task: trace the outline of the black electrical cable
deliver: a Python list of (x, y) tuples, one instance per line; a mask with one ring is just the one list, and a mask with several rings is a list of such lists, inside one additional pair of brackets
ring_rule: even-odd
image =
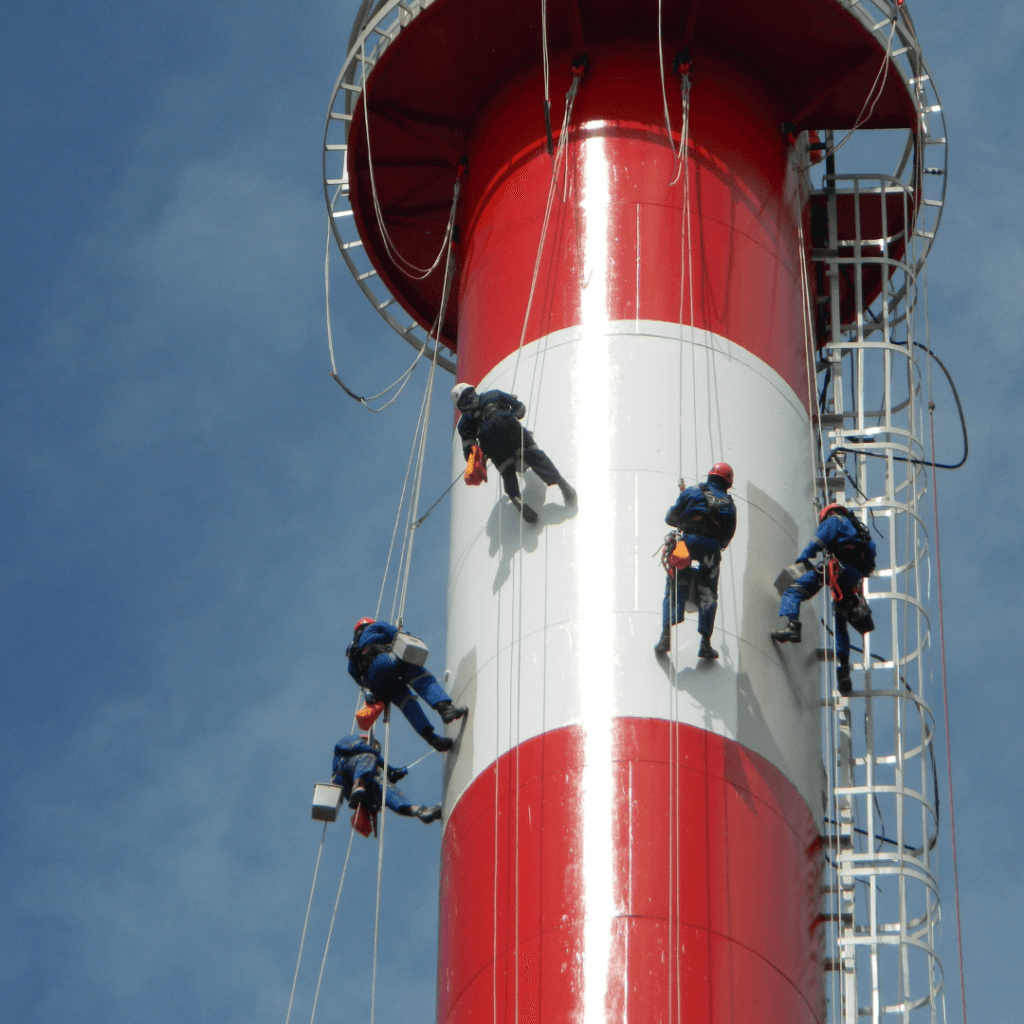
[[(880, 841), (897, 847), (900, 845), (898, 841), (889, 838), (884, 835), (874, 835), (873, 838)], [(853, 825), (853, 831), (861, 835), (870, 836), (870, 833), (866, 830)], [(920, 848), (904, 843), (902, 848), (905, 850), (915, 851)], [(827, 824), (836, 825), (841, 824), (827, 817), (822, 820)]]
[[(942, 370), (951, 388), (960, 420), (963, 438), (963, 457), (957, 462), (952, 464), (940, 463), (932, 461), (860, 450), (839, 445), (830, 452), (829, 458), (838, 453), (843, 452), (856, 455), (887, 459), (891, 457), (894, 461), (911, 463), (917, 465), (945, 469), (958, 469), (966, 463), (969, 452), (969, 443), (966, 421), (959, 395), (952, 377), (944, 363), (930, 348), (915, 341), (914, 346), (926, 351), (936, 362)], [(893, 342), (894, 345), (905, 346), (905, 342)], [(934, 403), (929, 403), (930, 409), (934, 409)]]

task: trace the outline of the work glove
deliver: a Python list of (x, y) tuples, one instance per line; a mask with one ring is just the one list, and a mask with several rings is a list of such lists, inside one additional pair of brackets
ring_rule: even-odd
[(388, 767), (388, 780), (389, 784), (394, 784), (405, 778), (408, 774), (408, 768), (402, 767)]

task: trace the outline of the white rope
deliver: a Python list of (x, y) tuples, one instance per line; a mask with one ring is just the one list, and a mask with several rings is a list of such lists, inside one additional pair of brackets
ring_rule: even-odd
[[(675, 174), (671, 182), (670, 187), (678, 182), (682, 170), (688, 159), (689, 108), (690, 104), (691, 80), (689, 74), (684, 72), (680, 76), (680, 81), (682, 112), (682, 117), (680, 137), (680, 148), (675, 163)], [(688, 180), (684, 186), (688, 192), (689, 186)]]
[(377, 223), (387, 250), (398, 268), (411, 279), (422, 280), (429, 276), (441, 262), (453, 233), (455, 218), (455, 209), (461, 184), (460, 178), (456, 178), (453, 204), (439, 251), (430, 266), (424, 268), (412, 263), (400, 254), (389, 236), (384, 220), (376, 184), (371, 147), (369, 124), (369, 107), (366, 83), (365, 35), (360, 41), (362, 77), (363, 116), (367, 151), (367, 165), (373, 203)]
[(320, 992), (327, 957), (342, 891), (346, 875), (355, 832), (352, 830), (350, 835), (349, 842), (333, 909), (331, 920), (321, 964), (309, 1024), (313, 1024)]
[(386, 715), (385, 722), (384, 765), (382, 776), (382, 793), (380, 811), (380, 822), (378, 852), (377, 881), (375, 912), (371, 992), (370, 1024), (375, 1024), (375, 1005), (378, 959), (379, 931), (384, 848), (384, 836), (387, 817), (386, 810), (387, 775), (390, 733), (390, 714)]
[[(379, 620), (381, 607), (389, 573), (390, 564), (392, 559), (403, 505), (411, 474), (413, 461), (416, 452), (419, 424), (418, 420), (408, 461), (400, 499), (397, 510), (377, 604), (374, 618)], [(423, 408), (421, 403), (420, 418), (422, 420)], [(394, 610), (393, 604), (392, 615)]]
[[(858, 129), (870, 119), (883, 92), (889, 69), (892, 50), (892, 45), (896, 24), (895, 16), (892, 21), (885, 54), (881, 65), (852, 128), (835, 147), (823, 153), (825, 157), (831, 156), (846, 144)], [(877, 87), (877, 95), (874, 94)], [(867, 109), (870, 102), (870, 110)]]
[(579, 88), (580, 78), (574, 74), (572, 85), (566, 95), (566, 105), (559, 137), (554, 156), (551, 180), (538, 244), (525, 314), (518, 346), (511, 387), (513, 393), (534, 297), (555, 194), (558, 173), (567, 141), (568, 129), (574, 103)]
[[(389, 407), (399, 396), (411, 377), (412, 372), (427, 346), (420, 347), (415, 358), (410, 365), (397, 379), (375, 395), (367, 396), (354, 396), (369, 412), (378, 413)], [(333, 377), (341, 383), (336, 364), (333, 340), (332, 320), (330, 300), (330, 260), (332, 236), (333, 232), (329, 223), (328, 228), (324, 270), (326, 306), (326, 324), (330, 359)], [(367, 403), (380, 398), (397, 387), (397, 393), (383, 405), (377, 408), (370, 407)], [(345, 391), (352, 394), (346, 386)]]
[(811, 407), (808, 423), (809, 435), (809, 452), (812, 469), (816, 477), (819, 469), (823, 480), (827, 474), (821, 445), (818, 441), (814, 425), (814, 418), (820, 414), (815, 377), (815, 356), (813, 338), (813, 318), (811, 308), (810, 286), (806, 263), (806, 248), (802, 222), (798, 222), (798, 259), (800, 271), (802, 316), (805, 347), (808, 400)]
[[(429, 405), (437, 363), (437, 338), (444, 321), (451, 284), (453, 259), (449, 242), (449, 257), (442, 289), (442, 300), (439, 313), (431, 332), (435, 339), (434, 351), (432, 356), (430, 373), (415, 430), (394, 524), (374, 618), (379, 618), (396, 541), (402, 510), (413, 469), (414, 460), (418, 452), (422, 463), (426, 440), (420, 443), (420, 430)], [(403, 564), (406, 557), (406, 546), (415, 524), (415, 515), (407, 516), (407, 526), (399, 561), (398, 580), (401, 579)], [(396, 594), (392, 604), (391, 617), (393, 622), (399, 585), (396, 579)], [(402, 603), (404, 609), (404, 595)], [(418, 490), (416, 496), (418, 502)]]
[(293, 1006), (297, 983), (310, 916), (312, 903), (316, 885), (326, 832), (327, 822), (325, 822), (323, 828), (318, 849), (312, 883), (303, 926), (301, 936), (297, 960), (287, 1011), (285, 1024), (289, 1024)]
[(665, 123), (668, 139), (673, 155), (673, 164), (678, 154), (673, 139), (670, 116), (668, 107), (664, 68), (662, 4), (662, 0), (658, 0), (657, 11), (657, 27), (658, 61), (659, 73)]
[(545, 127), (547, 137), (550, 142), (550, 112), (551, 108), (550, 97), (550, 76), (549, 53), (547, 31), (547, 0), (541, 0), (542, 59), (543, 71)]
[(424, 466), (426, 459), (426, 448), (431, 408), (431, 402), (436, 370), (436, 361), (432, 361), (424, 399), (424, 410), (416, 468), (408, 511), (405, 542), (403, 551), (404, 571), (401, 580), (400, 596), (398, 601), (397, 620), (400, 629), (403, 622), (411, 566), (415, 529), (413, 525), (417, 515)]
[[(437, 361), (437, 345), (435, 340), (434, 355), (431, 361), (421, 414), (422, 427), (420, 434), (418, 457), (407, 519), (406, 536), (403, 548), (404, 574), (402, 580), (397, 622), (401, 625), (403, 619), (411, 565), (411, 561), (424, 466), (426, 462), (426, 448), (430, 419), (432, 394), (436, 377)], [(445, 319), (452, 275), (453, 258), (450, 245), (442, 289), (441, 302), (435, 328), (438, 332)]]

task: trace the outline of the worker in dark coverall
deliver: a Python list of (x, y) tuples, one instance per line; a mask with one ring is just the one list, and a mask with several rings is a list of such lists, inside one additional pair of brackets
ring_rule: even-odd
[[(837, 661), (837, 683), (840, 694), (848, 694), (852, 688), (849, 664), (850, 643), (846, 611), (860, 589), (864, 577), (875, 570), (876, 548), (866, 529), (846, 507), (834, 502), (821, 511), (816, 535), (798, 557), (797, 563), (805, 565), (808, 570), (783, 592), (779, 615), (790, 620), (784, 628), (772, 632), (772, 638), (778, 643), (801, 642), (800, 604), (818, 594), (827, 579), (834, 598), (835, 620), (835, 645)], [(828, 556), (819, 566), (812, 566), (811, 559), (823, 552)]]
[(452, 749), (453, 739), (436, 734), (419, 705), (417, 695), (421, 697), (438, 713), (446, 725), (468, 714), (466, 707), (453, 707), (452, 702), (433, 675), (422, 668), (402, 662), (390, 650), (399, 629), (392, 624), (365, 618), (356, 623), (352, 643), (347, 650), (349, 675), (377, 699), (397, 706), (415, 730), (436, 750), (443, 752)]
[(685, 601), (695, 578), (698, 609), (698, 631), (702, 638), (697, 657), (708, 660), (718, 659), (719, 655), (710, 642), (716, 618), (721, 554), (733, 538), (736, 527), (735, 503), (727, 493), (733, 483), (733, 469), (725, 462), (715, 464), (710, 470), (704, 483), (683, 489), (674, 505), (667, 512), (666, 521), (685, 543), (691, 557), (700, 566), (681, 569), (669, 567), (663, 606), (663, 629), (655, 651), (658, 656), (668, 654), (671, 644), (671, 627), (684, 619)]
[[(379, 741), (369, 735), (350, 735), (338, 741), (334, 749), (332, 782), (342, 788), (344, 797), (352, 808), (363, 805), (369, 813), (375, 813), (380, 810), (382, 793), (381, 772), (384, 768)], [(402, 816), (415, 816), (425, 823), (433, 822), (441, 816), (440, 804), (430, 807), (414, 804), (394, 785), (408, 774), (408, 769), (387, 766), (388, 785), (385, 800), (388, 809)]]
[(558, 485), (567, 506), (576, 503), (576, 492), (560, 474), (548, 456), (537, 446), (532, 434), (520, 424), (526, 412), (526, 406), (515, 396), (499, 390), (491, 390), (478, 394), (472, 385), (460, 382), (452, 389), (451, 398), (461, 415), (457, 425), (466, 459), (474, 446), (479, 445), (485, 457), (492, 462), (503, 479), (505, 491), (526, 522), (534, 523), (538, 514), (522, 500), (517, 474), (531, 468), (547, 486)]

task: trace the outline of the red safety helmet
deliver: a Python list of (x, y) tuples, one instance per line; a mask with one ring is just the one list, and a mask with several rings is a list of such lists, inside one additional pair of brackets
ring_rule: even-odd
[(834, 514), (849, 515), (848, 509), (840, 503), (831, 503), (822, 509), (819, 516), (819, 524), (824, 522), (825, 519)]
[(707, 475), (719, 477), (725, 481), (727, 489), (732, 487), (734, 480), (733, 468), (728, 463), (720, 462), (712, 466)]
[(376, 620), (370, 617), (364, 617), (357, 621), (354, 627), (353, 632), (354, 639), (358, 639), (359, 635), (365, 626), (375, 623)]

